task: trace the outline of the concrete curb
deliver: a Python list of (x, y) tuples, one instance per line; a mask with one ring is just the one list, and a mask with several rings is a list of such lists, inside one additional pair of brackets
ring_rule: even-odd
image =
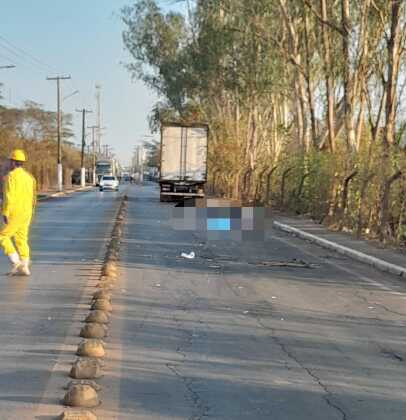
[(320, 246), (337, 252), (358, 261), (369, 265), (379, 270), (400, 276), (406, 278), (406, 268), (401, 266), (396, 265), (364, 253), (322, 238), (285, 224), (275, 221), (274, 220), (273, 226), (277, 229), (293, 234), (299, 238), (307, 240)]

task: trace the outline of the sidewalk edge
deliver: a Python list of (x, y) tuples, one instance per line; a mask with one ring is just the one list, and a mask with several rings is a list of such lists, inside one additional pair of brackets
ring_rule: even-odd
[(382, 271), (406, 278), (406, 268), (388, 262), (353, 249), (319, 237), (288, 225), (280, 222), (274, 221), (273, 226), (277, 229), (293, 234), (298, 237), (309, 241), (324, 248), (332, 250), (356, 260), (374, 267)]

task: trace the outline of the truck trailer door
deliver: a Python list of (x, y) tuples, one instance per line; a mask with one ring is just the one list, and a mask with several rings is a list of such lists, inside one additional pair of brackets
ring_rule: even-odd
[(207, 167), (206, 163), (207, 157), (207, 128), (201, 127), (188, 127), (186, 133), (184, 140), (186, 149), (185, 152), (184, 179), (202, 183), (206, 182), (207, 174)]
[(162, 128), (161, 162), (161, 180), (170, 181), (178, 181), (182, 179), (182, 170), (183, 166), (182, 151), (182, 138), (183, 128), (174, 126), (166, 126)]

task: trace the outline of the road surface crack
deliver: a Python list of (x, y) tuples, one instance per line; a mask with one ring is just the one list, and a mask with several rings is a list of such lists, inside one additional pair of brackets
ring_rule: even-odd
[(322, 389), (324, 393), (323, 398), (327, 405), (332, 408), (339, 412), (343, 420), (348, 420), (347, 413), (339, 406), (332, 401), (334, 395), (316, 374), (310, 369), (303, 364), (287, 347), (275, 334), (273, 329), (265, 325), (262, 321), (259, 316), (254, 316), (258, 324), (263, 328), (272, 332), (271, 336), (273, 339), (285, 354), (305, 371), (318, 385)]
[(379, 302), (370, 302), (368, 298), (364, 296), (361, 295), (360, 292), (356, 292), (355, 295), (366, 304), (369, 306), (367, 307), (374, 307), (381, 308), (387, 312), (391, 314), (400, 316), (405, 317), (406, 317), (406, 314), (404, 313), (398, 312), (388, 308), (388, 307), (383, 304)]
[(176, 365), (170, 363), (166, 363), (167, 368), (178, 378), (181, 380), (190, 396), (194, 406), (197, 412), (188, 418), (191, 420), (200, 420), (207, 416), (210, 409), (201, 398), (198, 392), (194, 388), (194, 383), (193, 379), (183, 376), (179, 371)]
[[(184, 332), (183, 344), (181, 344), (176, 348), (176, 352), (183, 358), (178, 364), (170, 363), (166, 363), (167, 368), (182, 382), (193, 404), (195, 411), (189, 418), (189, 420), (200, 420), (208, 416), (210, 409), (209, 405), (202, 399), (199, 393), (195, 388), (195, 380), (182, 374), (179, 369), (187, 360), (187, 350), (192, 347), (194, 338), (193, 332), (182, 327), (182, 322), (175, 314), (173, 318), (180, 331)], [(192, 293), (193, 296), (188, 295), (184, 302), (188, 303), (182, 303), (177, 307), (185, 313), (189, 311), (190, 307), (194, 306), (197, 297)], [(201, 322), (200, 318), (198, 321)]]
[(398, 361), (403, 362), (404, 360), (404, 358), (392, 350), (388, 349), (381, 348), (381, 353), (386, 356), (390, 357)]

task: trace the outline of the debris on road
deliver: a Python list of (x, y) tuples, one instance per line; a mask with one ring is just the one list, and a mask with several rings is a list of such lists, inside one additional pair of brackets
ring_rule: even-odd
[(188, 254), (184, 252), (181, 254), (181, 258), (182, 257), (186, 259), (194, 259), (195, 257), (195, 252), (191, 251), (193, 252), (191, 252)]
[[(283, 261), (265, 261), (255, 262), (254, 264), (258, 266), (273, 267), (284, 267), (301, 268), (312, 269), (320, 267), (320, 265), (312, 263), (308, 263), (308, 262), (302, 260), (292, 259), (293, 260)], [(249, 263), (252, 264), (254, 263)]]

